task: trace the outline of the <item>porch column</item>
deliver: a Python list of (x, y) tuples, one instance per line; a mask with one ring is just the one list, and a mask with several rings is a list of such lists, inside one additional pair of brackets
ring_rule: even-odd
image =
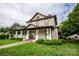
[(36, 36), (35, 40), (38, 40), (39, 36), (39, 30), (37, 28), (36, 32)]
[(49, 28), (50, 38), (49, 38), (51, 41), (52, 37), (52, 33), (51, 28)]
[(16, 30), (15, 37), (17, 37), (18, 33)]
[(47, 39), (49, 39), (49, 35), (48, 28), (47, 29)]
[(58, 29), (56, 28), (52, 31), (53, 39), (58, 39)]
[(47, 39), (50, 39), (51, 41), (52, 37), (51, 32), (51, 28), (47, 28)]
[(20, 37), (22, 37), (22, 35), (23, 31), (20, 32)]
[(29, 30), (27, 30), (26, 37), (26, 39), (29, 39)]

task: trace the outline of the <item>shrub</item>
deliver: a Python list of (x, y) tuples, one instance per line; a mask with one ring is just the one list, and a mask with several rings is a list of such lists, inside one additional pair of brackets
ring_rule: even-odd
[(21, 42), (22, 38), (18, 37), (12, 37), (11, 40), (20, 40)]
[(66, 43), (66, 40), (64, 39), (58, 39), (62, 41), (62, 43)]
[(45, 41), (44, 39), (44, 44), (48, 45), (52, 45), (52, 44), (51, 40), (46, 39)]
[(38, 39), (36, 42), (40, 44), (53, 45), (61, 45), (65, 43), (67, 42), (63, 39), (54, 39), (50, 40), (48, 39), (42, 40), (44, 39)]
[(71, 39), (67, 39), (66, 42), (69, 43), (79, 43), (79, 40)]
[(63, 40), (57, 39), (59, 40), (55, 39), (53, 40), (51, 40), (53, 45), (62, 45), (62, 44), (66, 42)]
[(44, 42), (44, 40), (42, 39), (38, 39), (36, 42), (36, 43), (43, 44)]
[(63, 44), (62, 40), (59, 40), (55, 39), (50, 41), (53, 43), (51, 44), (56, 45), (62, 45)]
[(54, 39), (52, 40), (44, 40), (44, 44), (49, 45), (61, 45), (66, 42), (64, 41), (66, 40), (60, 39)]
[(9, 37), (9, 34), (6, 35), (8, 40)]
[(8, 39), (9, 38), (9, 34), (0, 34), (0, 39)]

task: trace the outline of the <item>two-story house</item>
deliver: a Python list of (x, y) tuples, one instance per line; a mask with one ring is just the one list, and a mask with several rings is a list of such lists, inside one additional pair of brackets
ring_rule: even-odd
[(51, 39), (49, 40), (54, 39), (58, 39), (58, 34), (57, 23), (57, 19), (56, 15), (50, 16), (52, 15), (49, 15), (47, 16), (37, 12), (30, 20), (25, 23), (29, 24), (25, 27), (27, 28), (21, 29), (17, 29), (16, 32), (15, 37), (22, 37), (26, 40), (31, 38), (32, 39), (38, 40), (38, 39), (42, 38)]

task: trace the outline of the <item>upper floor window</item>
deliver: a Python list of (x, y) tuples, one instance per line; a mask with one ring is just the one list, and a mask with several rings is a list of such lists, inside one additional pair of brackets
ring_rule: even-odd
[(39, 26), (39, 24), (37, 20), (36, 22), (36, 26)]
[(37, 16), (36, 19), (39, 19), (41, 17)]
[(45, 25), (48, 26), (48, 20), (45, 20)]

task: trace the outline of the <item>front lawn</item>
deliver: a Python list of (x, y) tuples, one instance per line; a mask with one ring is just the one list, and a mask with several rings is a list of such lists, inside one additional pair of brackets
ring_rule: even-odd
[(47, 45), (43, 44), (31, 43), (27, 43), (22, 45), (6, 48), (4, 49), (0, 49), (0, 55), (3, 56), (78, 56), (79, 54), (79, 50), (78, 52), (79, 48), (79, 43), (68, 43), (61, 45)]
[(13, 43), (19, 42), (19, 40), (14, 40), (6, 39), (4, 40), (0, 40), (0, 46)]

